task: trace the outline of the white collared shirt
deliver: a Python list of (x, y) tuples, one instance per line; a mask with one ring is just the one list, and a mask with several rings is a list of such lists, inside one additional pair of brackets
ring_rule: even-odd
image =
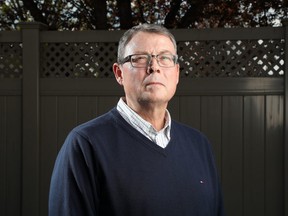
[(123, 98), (120, 98), (120, 99), (117, 105), (117, 109), (121, 116), (133, 127), (149, 139), (154, 142), (159, 146), (163, 148), (165, 148), (168, 144), (170, 140), (171, 118), (169, 113), (167, 109), (165, 115), (165, 126), (159, 131), (156, 130), (149, 122), (145, 120), (134, 111), (124, 102)]

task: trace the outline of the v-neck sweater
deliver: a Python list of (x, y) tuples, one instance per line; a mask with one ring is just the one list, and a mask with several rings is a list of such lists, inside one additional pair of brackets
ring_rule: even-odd
[(51, 181), (49, 201), (49, 216), (83, 215), (88, 216), (188, 216), (224, 216), (221, 190), (210, 144), (206, 137), (197, 130), (172, 120), (171, 127), (171, 140), (165, 149), (158, 146), (126, 122), (114, 107), (107, 113), (73, 129), (66, 139), (57, 157)]

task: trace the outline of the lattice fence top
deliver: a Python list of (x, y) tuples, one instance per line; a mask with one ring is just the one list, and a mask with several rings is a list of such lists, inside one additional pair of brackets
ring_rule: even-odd
[(181, 76), (184, 77), (263, 77), (280, 76), (284, 75), (284, 40), (242, 40), (232, 41), (229, 40), (225, 41), (205, 41), (181, 42), (178, 46), (179, 61), (182, 68)]
[[(285, 43), (283, 39), (281, 40), (245, 40), (203, 41), (190, 41), (178, 42), (178, 49), (179, 61), (181, 69), (181, 78), (216, 77), (278, 77), (284, 75), (284, 49)], [(40, 67), (41, 72), (40, 76), (43, 78), (113, 78), (112, 65), (116, 60), (117, 52), (117, 43), (41, 43), (41, 58)], [(22, 44), (10, 43), (0, 43), (0, 78), (22, 78)]]
[(41, 76), (49, 78), (50, 77), (81, 77), (90, 78), (88, 77), (105, 78), (112, 77), (112, 65), (116, 60), (118, 43), (52, 43), (48, 43), (42, 45), (42, 54), (41, 58), (42, 72)]
[(22, 78), (22, 44), (20, 43), (0, 43), (0, 78)]

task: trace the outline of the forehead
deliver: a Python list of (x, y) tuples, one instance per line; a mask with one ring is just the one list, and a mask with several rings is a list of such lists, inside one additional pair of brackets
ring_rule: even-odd
[(157, 33), (143, 32), (137, 32), (127, 44), (125, 49), (125, 53), (129, 55), (129, 54), (140, 53), (147, 53), (145, 52), (151, 53), (155, 53), (159, 52), (168, 51), (172, 53), (175, 53), (176, 51), (173, 43), (169, 37), (165, 35)]

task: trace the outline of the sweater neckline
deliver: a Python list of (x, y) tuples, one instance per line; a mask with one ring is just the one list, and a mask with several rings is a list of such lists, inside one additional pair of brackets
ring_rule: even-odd
[(162, 155), (162, 156), (167, 157), (168, 155), (169, 150), (175, 145), (173, 137), (173, 128), (172, 124), (173, 120), (171, 123), (171, 138), (169, 142), (166, 147), (167, 148), (163, 148), (159, 146), (141, 133), (130, 125), (120, 114), (117, 110), (115, 106), (111, 111), (112, 115), (114, 118), (116, 123), (122, 127), (126, 132), (127, 130), (127, 134), (138, 140), (139, 140), (140, 143), (147, 147), (151, 150), (155, 151)]

